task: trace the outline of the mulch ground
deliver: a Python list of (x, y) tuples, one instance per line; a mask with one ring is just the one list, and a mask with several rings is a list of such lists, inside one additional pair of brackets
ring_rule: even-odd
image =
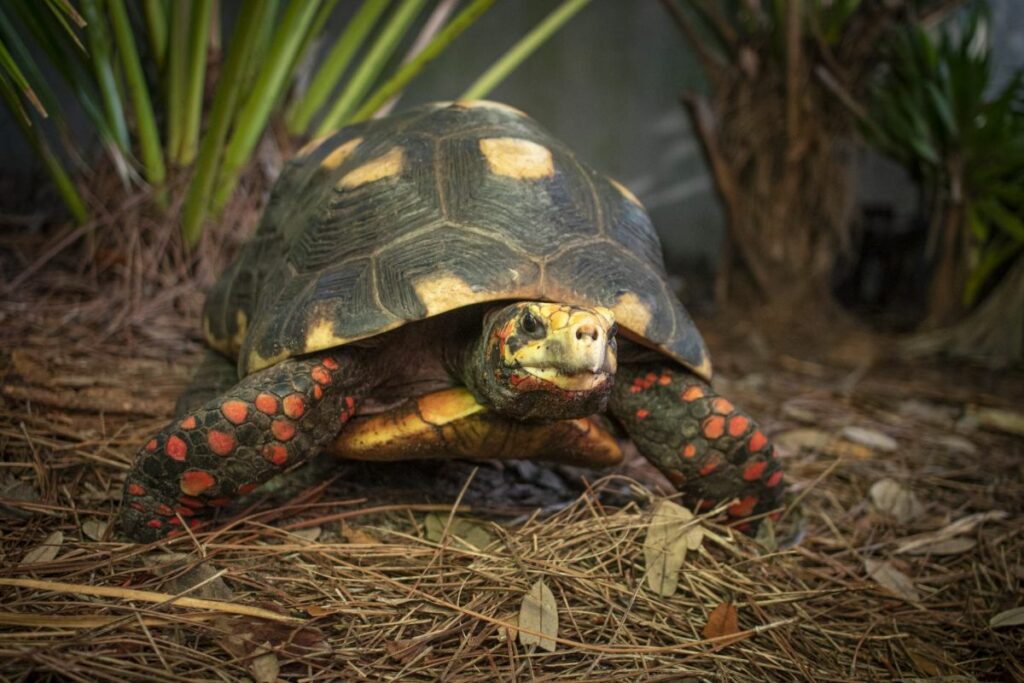
[(713, 513), (680, 527), (697, 545), (683, 553), (675, 592), (651, 586), (652, 511), (671, 492), (649, 469), (633, 461), (617, 471), (593, 473), (526, 464), (425, 463), (414, 466), (316, 463), (259, 491), (224, 514), (220, 528), (148, 547), (121, 542), (109, 530), (129, 462), (149, 433), (162, 426), (199, 355), (197, 316), (205, 287), (259, 215), (259, 201), (233, 207), (196, 252), (183, 251), (167, 221), (150, 216), (141, 201), (124, 203), (84, 228), (50, 229), (8, 217), (0, 241), (4, 295), (0, 308), (0, 674), (3, 680), (548, 680), (914, 680), (1024, 680), (1024, 591), (1024, 373), (931, 362), (894, 361), (876, 339), (819, 334), (784, 343), (749, 322), (703, 324), (718, 364), (720, 389), (760, 418), (779, 444), (791, 488), (783, 518), (769, 533), (752, 540), (718, 524)]

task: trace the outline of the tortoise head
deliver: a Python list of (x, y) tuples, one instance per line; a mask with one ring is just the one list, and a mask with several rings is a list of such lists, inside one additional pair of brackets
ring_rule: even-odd
[(470, 351), (466, 375), (467, 385), (480, 402), (507, 416), (519, 419), (555, 420), (577, 418), (603, 411), (612, 387), (617, 364), (614, 316), (611, 310), (542, 302), (519, 302), (490, 311), (484, 318), (482, 335)]

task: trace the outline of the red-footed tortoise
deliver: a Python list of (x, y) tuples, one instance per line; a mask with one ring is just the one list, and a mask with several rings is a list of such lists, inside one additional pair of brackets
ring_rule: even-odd
[(751, 418), (711, 390), (711, 364), (699, 333), (666, 282), (660, 244), (644, 208), (626, 188), (589, 168), (527, 116), (507, 106), (485, 101), (425, 105), (398, 116), (352, 125), (302, 151), (279, 178), (257, 233), (209, 294), (202, 321), (210, 350), (182, 402), (178, 419), (143, 445), (126, 484), (120, 524), (127, 536), (146, 541), (181, 532), (183, 523), (196, 527), (233, 499), (325, 447), (350, 458), (385, 459), (436, 457), (545, 457), (580, 463), (610, 464), (622, 458), (618, 443), (595, 416), (608, 415), (697, 509), (732, 500), (727, 514), (739, 519), (771, 510), (780, 500), (782, 474), (771, 445)]

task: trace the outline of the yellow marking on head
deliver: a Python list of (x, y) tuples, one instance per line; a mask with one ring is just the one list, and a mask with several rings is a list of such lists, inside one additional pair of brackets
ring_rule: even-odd
[(621, 296), (612, 310), (616, 319), (621, 325), (637, 335), (646, 336), (648, 325), (652, 317), (652, 313), (648, 306), (633, 293), (629, 292)]
[(520, 110), (505, 104), (488, 100), (460, 100), (453, 103), (456, 107), (467, 109), (482, 108), (499, 110), (525, 117), (528, 116)]
[(549, 177), (555, 174), (551, 151), (536, 143), (521, 138), (486, 138), (479, 141), (479, 147), (493, 173), (504, 176), (528, 180)]
[(401, 147), (393, 147), (387, 153), (360, 166), (343, 176), (338, 184), (340, 188), (351, 189), (381, 179), (397, 175), (402, 171), (404, 163), (404, 155)]
[(644, 208), (643, 205), (637, 197), (626, 187), (617, 181), (609, 178), (611, 183), (626, 199), (640, 208)]
[(550, 313), (547, 317), (551, 329), (560, 329), (569, 324), (570, 318), (569, 312), (565, 310), (560, 309)]
[(333, 170), (342, 165), (351, 154), (362, 142), (363, 138), (355, 138), (340, 145), (330, 152), (320, 163), (321, 168), (327, 170)]
[(306, 333), (304, 348), (304, 353), (310, 353), (342, 345), (350, 341), (345, 338), (337, 336), (334, 331), (333, 323), (327, 319), (323, 319), (310, 326)]

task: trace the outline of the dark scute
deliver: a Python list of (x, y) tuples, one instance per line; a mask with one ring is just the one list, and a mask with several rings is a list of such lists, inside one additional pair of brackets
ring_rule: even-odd
[(539, 278), (540, 267), (528, 258), (508, 247), (498, 235), (491, 237), (464, 232), (457, 226), (443, 225), (435, 229), (383, 249), (377, 259), (379, 293), (382, 303), (397, 315), (409, 319), (421, 317), (427, 312), (413, 290), (416, 283), (447, 275), (458, 277), (478, 292), (499, 294), (535, 284)]
[(226, 340), (237, 336), (237, 311), (243, 311), (247, 321), (252, 321), (258, 306), (258, 297), (267, 289), (265, 285), (270, 272), (281, 265), (279, 257), (283, 250), (282, 241), (278, 235), (269, 232), (264, 234), (258, 234), (243, 246), (235, 262), (213, 286), (207, 296), (204, 308), (204, 318), (209, 321), (211, 334), (218, 340)]
[(594, 181), (601, 199), (608, 235), (621, 244), (630, 252), (646, 261), (660, 275), (664, 276), (663, 254), (659, 239), (647, 213), (640, 207), (627, 199), (605, 178), (597, 177)]
[(480, 139), (456, 139), (442, 142), (442, 159), (446, 171), (441, 178), (448, 215), (453, 221), (491, 231), (520, 246), (531, 254), (542, 257), (552, 253), (561, 245), (574, 237), (595, 236), (600, 232), (593, 194), (585, 179), (576, 169), (571, 158), (550, 147), (550, 141), (541, 139), (536, 142), (552, 151), (555, 173), (551, 178), (523, 179), (503, 176), (492, 173), (480, 149)]

